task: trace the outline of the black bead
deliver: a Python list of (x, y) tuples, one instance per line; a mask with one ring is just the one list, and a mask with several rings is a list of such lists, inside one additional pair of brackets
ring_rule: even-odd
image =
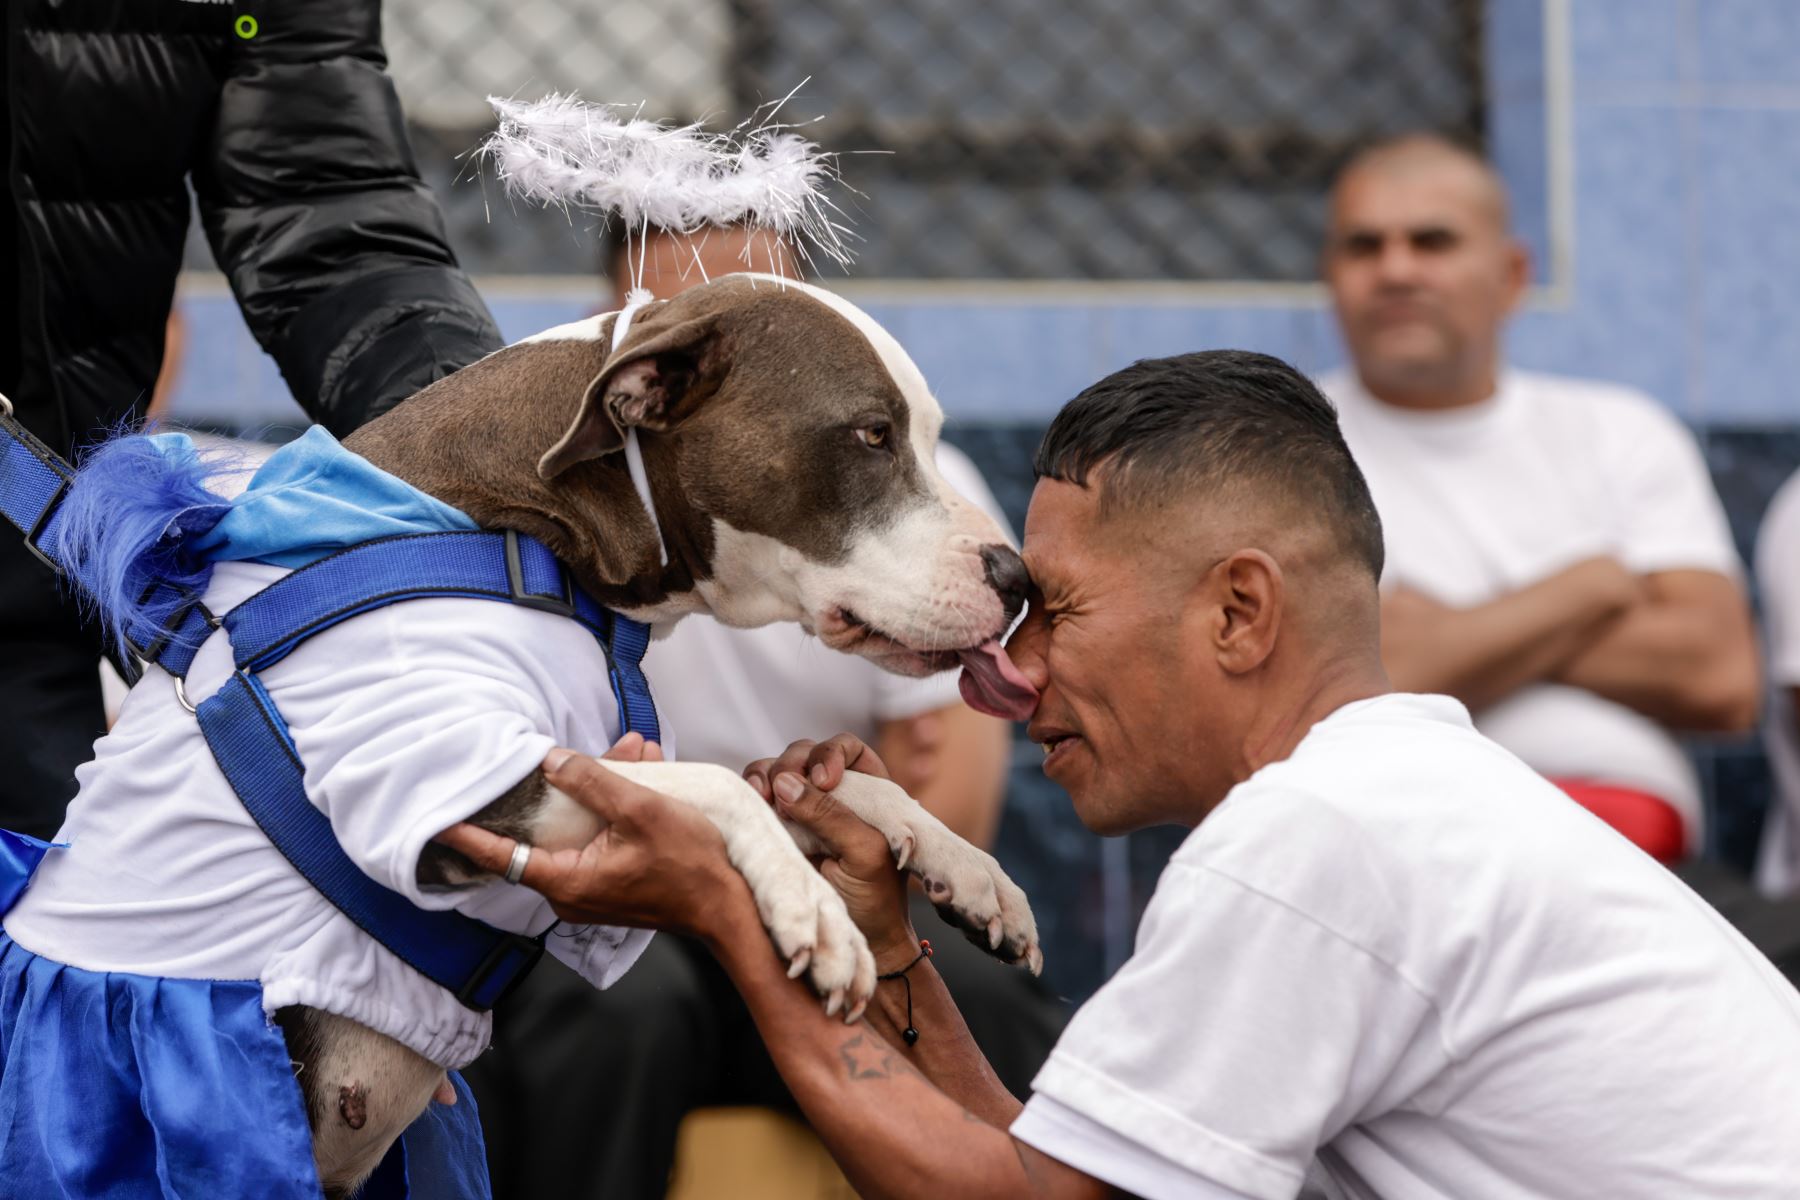
[(910, 1046), (916, 1043), (920, 1034), (916, 1028), (909, 1027), (903, 1030), (902, 1036), (907, 1045)]

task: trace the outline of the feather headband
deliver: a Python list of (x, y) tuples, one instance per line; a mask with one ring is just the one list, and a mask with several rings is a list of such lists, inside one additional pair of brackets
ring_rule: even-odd
[[(653, 229), (691, 236), (712, 227), (744, 226), (771, 231), (810, 264), (816, 254), (844, 267), (852, 258), (844, 242), (850, 232), (832, 217), (839, 212), (822, 191), (838, 179), (834, 156), (773, 119), (784, 100), (731, 130), (717, 133), (693, 124), (677, 126), (641, 118), (641, 106), (590, 104), (568, 95), (554, 94), (529, 103), (490, 96), (500, 126), (480, 147), (509, 193), (531, 202), (620, 219), (628, 243)], [(634, 283), (641, 283), (641, 252), (633, 267)]]

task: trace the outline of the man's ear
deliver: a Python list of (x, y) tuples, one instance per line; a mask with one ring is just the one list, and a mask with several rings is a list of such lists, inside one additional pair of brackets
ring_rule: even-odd
[(1273, 651), (1281, 622), (1285, 584), (1279, 564), (1263, 550), (1248, 549), (1236, 552), (1217, 567), (1219, 615), (1213, 638), (1220, 666), (1230, 674), (1244, 674), (1261, 665)]
[(717, 315), (706, 314), (670, 325), (649, 319), (631, 329), (621, 347), (609, 355), (583, 394), (576, 418), (558, 441), (543, 454), (537, 467), (540, 478), (551, 479), (576, 463), (613, 453), (623, 447), (625, 430), (635, 427), (658, 431), (668, 430), (687, 417), (717, 382), (707, 377), (706, 361), (716, 339)]

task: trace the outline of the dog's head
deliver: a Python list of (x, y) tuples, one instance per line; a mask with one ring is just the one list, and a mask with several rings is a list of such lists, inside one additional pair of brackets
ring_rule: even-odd
[[(916, 675), (965, 664), (965, 695), (990, 712), (1028, 713), (1034, 695), (997, 643), (1023, 605), (1028, 581), (1022, 563), (995, 522), (945, 484), (934, 464), (942, 413), (917, 367), (894, 339), (857, 307), (821, 289), (769, 276), (731, 275), (638, 310), (622, 343), (612, 349), (612, 314), (560, 327), (503, 350), (459, 375), (514, 364), (480, 391), (531, 384), (510, 400), (562, 416), (537, 424), (536, 484), (562, 515), (638, 531), (626, 554), (630, 588), (601, 597), (634, 616), (657, 621), (700, 608), (738, 627), (795, 620), (833, 649), (865, 656), (891, 672)], [(670, 562), (661, 567), (651, 530), (627, 482), (623, 448), (628, 430), (637, 431)]]

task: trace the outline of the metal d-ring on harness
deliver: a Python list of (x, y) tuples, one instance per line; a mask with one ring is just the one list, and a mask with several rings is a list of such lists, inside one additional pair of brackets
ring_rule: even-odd
[[(394, 603), (433, 596), (487, 599), (547, 611), (578, 621), (595, 636), (604, 654), (623, 729), (659, 741), (658, 715), (639, 662), (650, 640), (648, 627), (606, 610), (580, 590), (547, 546), (512, 531), (459, 531), (384, 538), (354, 545), (282, 577), (220, 617), (207, 610), (198, 594), (182, 590), (180, 605), (156, 637), (133, 649), (145, 665), (155, 664), (172, 676), (178, 701), (194, 714), (224, 775), (267, 837), (319, 892), (385, 947), (475, 1011), (487, 1011), (526, 974), (543, 951), (543, 934), (535, 938), (503, 931), (454, 911), (426, 911), (365, 875), (341, 849), (326, 817), (306, 798), (303, 767), (285, 722), (257, 675), (313, 635), (351, 617)], [(68, 464), (14, 420), (12, 402), (0, 394), (0, 513), (26, 537), (27, 548), (59, 574), (65, 570), (43, 547), (58, 527), (60, 504), (75, 474)], [(186, 695), (185, 676), (202, 641), (221, 628), (229, 638), (236, 670), (218, 692), (194, 705)]]

